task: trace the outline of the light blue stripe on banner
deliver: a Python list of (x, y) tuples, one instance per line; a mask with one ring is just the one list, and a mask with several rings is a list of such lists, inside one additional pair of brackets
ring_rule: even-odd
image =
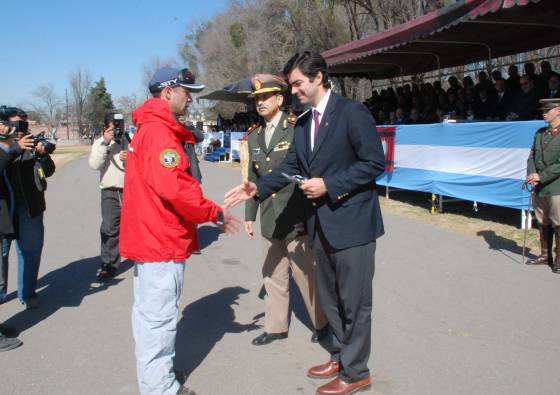
[(433, 193), (462, 199), (518, 209), (527, 209), (529, 195), (527, 191), (521, 189), (522, 182), (518, 180), (481, 176), (477, 176), (407, 168), (397, 168), (391, 173), (385, 173), (377, 179), (377, 184), (403, 189)]
[(396, 132), (396, 145), (418, 145), (441, 146), (452, 146), (498, 148), (531, 148), (534, 136), (539, 128), (546, 126), (545, 121), (527, 121), (525, 122), (499, 122), (455, 123), (420, 125), (398, 125)]

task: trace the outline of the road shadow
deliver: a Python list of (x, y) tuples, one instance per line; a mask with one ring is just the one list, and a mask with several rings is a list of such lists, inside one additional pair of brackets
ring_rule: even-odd
[(219, 236), (222, 232), (218, 227), (207, 225), (198, 227), (198, 237), (199, 247), (201, 250), (210, 246), (210, 245), (218, 240)]
[[(48, 273), (38, 280), (38, 288), (39, 308), (32, 310), (22, 310), (4, 322), (17, 328), (18, 332), (22, 332), (30, 328), (54, 314), (63, 307), (75, 307), (80, 305), (85, 297), (103, 291), (121, 282), (123, 278), (114, 278), (104, 283), (95, 283), (96, 273), (100, 265), (100, 256), (87, 258), (75, 261)], [(124, 260), (117, 271), (117, 276), (132, 268), (132, 261)]]
[[(518, 245), (515, 241), (496, 234), (494, 230), (485, 230), (477, 232), (477, 235), (483, 238), (487, 242), (489, 249), (496, 250), (501, 252), (506, 251), (519, 255), (523, 255), (523, 247)], [(529, 252), (527, 247), (526, 253), (526, 257), (533, 259), (537, 256)]]
[(240, 286), (224, 288), (217, 292), (201, 298), (189, 304), (184, 310), (181, 318), (177, 326), (175, 369), (184, 373), (188, 376), (200, 365), (226, 333), (238, 333), (256, 330), (261, 327), (255, 323), (241, 324), (235, 321), (235, 314), (232, 306), (236, 304), (240, 296), (250, 291)]

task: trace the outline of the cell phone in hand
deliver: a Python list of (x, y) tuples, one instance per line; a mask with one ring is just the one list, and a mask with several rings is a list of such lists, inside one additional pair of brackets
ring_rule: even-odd
[(285, 173), (282, 173), (282, 177), (283, 176), (289, 180), (291, 182), (300, 185), (302, 181), (308, 180), (300, 175), (289, 175)]

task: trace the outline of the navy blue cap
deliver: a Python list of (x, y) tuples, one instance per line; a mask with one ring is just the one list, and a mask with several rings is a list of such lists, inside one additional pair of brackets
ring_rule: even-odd
[(206, 86), (202, 84), (195, 84), (195, 76), (186, 68), (181, 70), (170, 67), (163, 67), (156, 72), (149, 82), (149, 89), (151, 93), (159, 92), (169, 85), (169, 87), (182, 86), (195, 93), (203, 90)]

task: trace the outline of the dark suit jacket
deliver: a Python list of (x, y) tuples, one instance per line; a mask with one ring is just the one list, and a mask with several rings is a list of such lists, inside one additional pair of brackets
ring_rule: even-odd
[(384, 233), (382, 218), (375, 186), (376, 177), (384, 172), (385, 163), (383, 149), (375, 125), (375, 121), (366, 107), (360, 103), (337, 95), (332, 92), (322, 118), (319, 131), (313, 152), (310, 147), (311, 112), (303, 114), (295, 125), (294, 142), (284, 160), (272, 173), (257, 180), (258, 198), (263, 200), (289, 183), (281, 174), (282, 172), (292, 175), (299, 174), (306, 178), (321, 177), (327, 186), (327, 194), (316, 200), (305, 199), (305, 214), (308, 232), (312, 241), (316, 236), (316, 226), (318, 222), (327, 240), (332, 247), (338, 250), (369, 243)]
[(0, 241), (4, 236), (9, 235), (14, 233), (14, 229), (12, 223), (11, 216), (9, 212), (9, 193), (8, 188), (5, 182), (4, 175), (4, 171), (13, 159), (14, 155), (5, 151), (5, 150), (0, 148)]
[(501, 119), (499, 120), (504, 120), (508, 114), (513, 102), (514, 98), (514, 94), (510, 91), (506, 90), (501, 99), (498, 94), (496, 101), (496, 108), (497, 116)]

